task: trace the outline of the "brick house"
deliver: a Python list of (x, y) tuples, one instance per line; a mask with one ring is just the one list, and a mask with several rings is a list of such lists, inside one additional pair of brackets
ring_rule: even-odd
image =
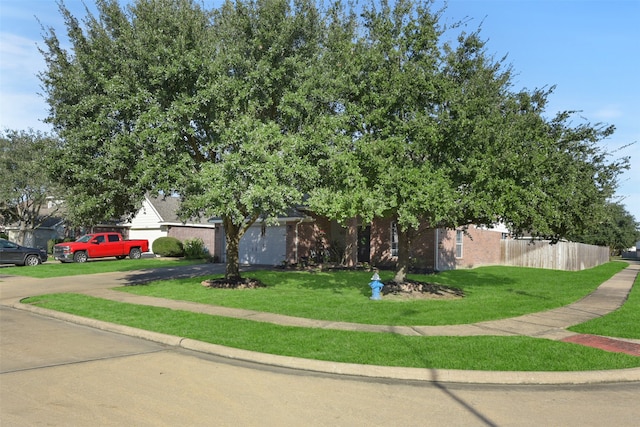
[[(381, 267), (393, 267), (397, 261), (398, 245), (396, 224), (390, 219), (376, 219), (370, 224), (361, 224), (355, 219), (346, 228), (321, 217), (309, 217), (305, 220), (288, 225), (287, 242), (287, 262), (294, 263), (304, 260), (312, 260), (318, 262), (328, 260), (342, 262), (349, 267), (364, 262)], [(490, 228), (471, 225), (465, 230), (438, 229), (422, 227), (413, 235), (410, 255), (413, 268), (430, 271), (439, 271), (460, 268), (469, 268), (484, 265), (494, 265), (501, 264), (501, 240), (506, 239), (509, 233), (505, 227)]]
[[(370, 224), (363, 224), (355, 219), (345, 227), (301, 208), (291, 210), (273, 225), (267, 225), (258, 220), (240, 240), (239, 259), (242, 265), (266, 265), (333, 262), (351, 266), (363, 263), (381, 267), (392, 268), (397, 260), (397, 233), (394, 222), (389, 219), (376, 219)], [(505, 228), (489, 229), (470, 225), (466, 231), (425, 228), (419, 229), (412, 241), (412, 267), (423, 270), (436, 271), (501, 263), (500, 241), (508, 234)], [(157, 237), (170, 236), (183, 241), (187, 239), (201, 238), (212, 257), (224, 262), (226, 258), (224, 226), (219, 218), (202, 219), (195, 221), (183, 222), (176, 215), (181, 200), (177, 197), (156, 197), (146, 196), (140, 211), (126, 225), (130, 239), (148, 239), (151, 246)]]

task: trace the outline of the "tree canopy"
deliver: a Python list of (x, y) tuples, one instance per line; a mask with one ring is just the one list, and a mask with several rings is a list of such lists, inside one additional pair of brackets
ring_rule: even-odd
[(452, 41), (444, 41), (450, 30), (439, 24), (442, 11), (433, 11), (430, 3), (425, 5), (403, 0), (391, 3), (384, 0), (364, 6), (360, 25), (343, 26), (348, 41), (331, 47), (344, 51), (333, 56), (331, 85), (338, 107), (335, 112), (342, 120), (323, 166), (328, 172), (323, 183), (313, 191), (309, 202), (313, 209), (342, 221), (358, 215), (366, 222), (375, 217), (392, 217), (398, 224), (399, 249), (396, 281), (403, 281), (409, 264), (409, 251), (412, 236), (422, 222), (434, 227), (454, 228), (471, 224), (507, 224), (515, 234), (528, 234), (556, 240), (601, 219), (602, 207), (615, 189), (617, 175), (628, 165), (626, 158), (611, 162), (598, 142), (613, 133), (613, 127), (587, 124), (572, 125), (572, 112), (561, 112), (551, 119), (545, 117), (547, 101), (554, 89), (514, 90), (511, 66), (489, 54), (479, 32), (461, 33)]
[(467, 33), (440, 24), (443, 10), (435, 10), (432, 2), (374, 0), (356, 8), (338, 1), (321, 10), (313, 0), (227, 0), (218, 8), (206, 11), (196, 0), (137, 0), (124, 8), (115, 0), (97, 0), (98, 15), (79, 21), (61, 4), (71, 48), (66, 50), (53, 29), (48, 29), (43, 52), (48, 67), (41, 76), (51, 110), (48, 119), (63, 140), (53, 172), (70, 191), (69, 208), (76, 221), (90, 222), (135, 213), (145, 192), (178, 192), (183, 198), (183, 215), (221, 216), (227, 241), (227, 277), (239, 279), (238, 240), (256, 220), (268, 221), (304, 199), (312, 210), (344, 223), (351, 218), (392, 218), (397, 223), (400, 243), (397, 281), (405, 278), (412, 235), (422, 222), (438, 228), (503, 222), (516, 232), (557, 239), (598, 222), (628, 159), (612, 159), (599, 143), (613, 132), (613, 127), (589, 123), (573, 124), (574, 114), (566, 111), (547, 119), (546, 104), (554, 89), (514, 90), (511, 66), (489, 54), (479, 30)]
[(65, 141), (59, 155), (64, 160), (53, 171), (74, 194), (69, 207), (77, 221), (98, 221), (102, 218), (134, 213), (145, 192), (176, 191), (183, 197), (183, 214), (218, 216), (223, 220), (227, 242), (227, 277), (238, 278), (238, 242), (248, 227), (259, 218), (268, 220), (299, 202), (314, 176), (311, 153), (317, 140), (311, 124), (318, 115), (309, 91), (313, 90), (311, 74), (319, 52), (320, 19), (313, 3), (307, 0), (288, 1), (282, 0), (225, 2), (218, 10), (205, 11), (193, 0), (139, 0), (122, 10), (117, 1), (101, 0), (97, 2), (99, 17), (90, 15), (81, 23), (61, 4), (73, 50), (64, 50), (54, 30), (50, 28), (44, 52), (48, 67), (42, 76), (51, 109), (49, 120)]
[[(56, 213), (59, 207), (56, 203), (59, 199), (59, 185), (48, 178), (44, 171), (58, 143), (57, 139), (49, 135), (36, 131), (6, 130), (0, 134), (0, 194), (0, 224), (6, 225), (17, 225), (19, 233), (18, 240), (20, 244), (25, 244), (25, 231), (37, 229), (47, 218)], [(54, 209), (43, 210), (50, 202), (54, 205)]]
[(622, 252), (634, 246), (640, 239), (640, 223), (636, 221), (633, 215), (626, 210), (624, 206), (619, 203), (607, 203), (604, 210), (605, 214), (601, 222), (592, 224), (588, 227), (581, 229), (579, 233), (572, 233), (567, 236), (572, 240), (583, 243), (602, 246), (607, 246), (610, 248), (612, 255), (618, 255)]

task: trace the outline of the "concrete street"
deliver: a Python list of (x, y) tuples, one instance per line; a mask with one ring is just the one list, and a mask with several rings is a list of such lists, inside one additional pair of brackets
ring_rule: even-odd
[[(423, 426), (427, 425), (494, 426), (598, 426), (602, 425), (635, 426), (640, 418), (640, 382), (630, 382), (583, 385), (493, 385), (371, 379), (310, 372), (237, 361), (66, 322), (9, 307), (5, 303), (18, 297), (51, 292), (108, 288), (130, 281), (146, 279), (157, 273), (130, 273), (118, 279), (112, 274), (45, 280), (3, 277), (0, 269), (0, 426), (48, 426), (176, 426)], [(202, 269), (213, 269), (221, 266), (204, 266), (193, 269), (175, 269), (174, 275), (202, 274)]]

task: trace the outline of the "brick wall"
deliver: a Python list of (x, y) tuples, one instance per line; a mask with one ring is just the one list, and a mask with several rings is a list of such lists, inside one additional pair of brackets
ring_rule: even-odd
[[(391, 229), (392, 219), (375, 219), (371, 226), (371, 264), (382, 267), (393, 267), (397, 261), (397, 257), (391, 255)], [(422, 225), (413, 235), (412, 240), (410, 255), (412, 259), (412, 266), (422, 268), (433, 269), (435, 256), (435, 230)]]
[(438, 266), (434, 267), (438, 270), (445, 270), (459, 268), (470, 268), (485, 265), (496, 265), (501, 264), (501, 249), (500, 242), (502, 239), (502, 232), (480, 228), (472, 225), (468, 227), (467, 232), (463, 234), (462, 243), (462, 257), (456, 257), (456, 230), (446, 230), (442, 229), (438, 230), (439, 250)]
[(436, 230), (422, 225), (419, 229), (413, 239), (411, 252), (412, 262), (412, 266), (419, 268), (435, 269), (436, 243)]
[(371, 264), (380, 267), (394, 266), (398, 258), (391, 255), (391, 219), (376, 219), (371, 223), (370, 242), (371, 251), (370, 252)]
[[(466, 246), (466, 253), (463, 253), (464, 267), (472, 267), (484, 265), (495, 265), (501, 263), (501, 251), (500, 242), (502, 239), (502, 233), (488, 229), (477, 228), (472, 225), (468, 230), (473, 239)], [(464, 236), (468, 239), (470, 237)]]
[[(434, 229), (423, 226), (413, 233), (410, 256), (413, 268), (436, 270), (445, 270), (459, 268), (469, 268), (482, 265), (493, 265), (501, 263), (500, 241), (502, 237), (502, 232), (470, 226), (463, 238), (462, 257), (456, 258), (456, 230)], [(340, 244), (349, 249), (349, 240), (353, 240), (357, 228), (351, 223), (349, 228), (340, 228), (325, 218), (319, 217), (313, 222), (287, 223), (287, 260), (291, 263), (295, 263), (297, 250), (297, 259), (311, 258), (313, 253), (319, 254), (323, 250), (328, 250), (331, 244)], [(371, 223), (370, 236), (370, 261), (373, 266), (393, 268), (397, 261), (397, 257), (391, 255), (391, 230), (392, 218), (376, 219)]]
[(168, 231), (168, 236), (176, 238), (183, 242), (188, 239), (198, 238), (202, 239), (211, 256), (218, 255), (218, 257), (222, 258), (222, 254), (217, 252), (221, 250), (216, 251), (216, 230), (213, 228), (191, 227), (187, 226), (171, 226)]
[(286, 258), (289, 263), (294, 263), (304, 258), (310, 259), (313, 255), (320, 256), (321, 252), (327, 249), (331, 240), (331, 224), (326, 218), (318, 217), (313, 222), (309, 221), (302, 222), (292, 221), (287, 223), (287, 232), (286, 243), (287, 249), (286, 254)]

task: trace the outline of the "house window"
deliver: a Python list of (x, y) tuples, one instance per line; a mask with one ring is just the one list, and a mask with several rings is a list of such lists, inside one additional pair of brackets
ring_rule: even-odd
[(464, 232), (461, 230), (457, 230), (456, 233), (456, 253), (455, 257), (458, 258), (462, 258), (463, 256), (463, 242)]
[(398, 233), (397, 224), (395, 221), (391, 223), (390, 237), (391, 255), (393, 257), (397, 257), (398, 255)]

